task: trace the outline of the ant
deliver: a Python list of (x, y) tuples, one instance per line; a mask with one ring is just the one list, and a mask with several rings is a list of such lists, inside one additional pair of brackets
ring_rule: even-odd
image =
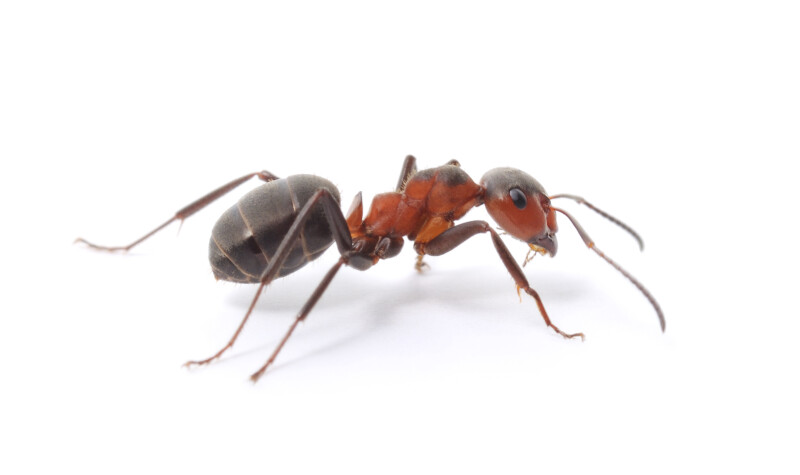
[(340, 257), (317, 286), (266, 363), (250, 377), (256, 382), (273, 362), (300, 322), (305, 319), (343, 265), (365, 271), (382, 260), (396, 256), (403, 247), (404, 237), (412, 241), (417, 255), (416, 270), (424, 268), (423, 255), (438, 256), (451, 251), (473, 236), (488, 233), (501, 261), (515, 282), (518, 294), (523, 291), (534, 299), (547, 326), (566, 338), (584, 337), (583, 333), (565, 333), (552, 323), (537, 292), (533, 289), (498, 233), (487, 222), (479, 220), (454, 224), (473, 208), (484, 204), (489, 214), (506, 233), (528, 244), (530, 253), (554, 256), (557, 252), (556, 213), (560, 213), (568, 219), (588, 247), (633, 283), (653, 306), (664, 332), (665, 322), (663, 312), (649, 291), (636, 279), (597, 248), (582, 226), (567, 212), (550, 204), (553, 199), (566, 198), (583, 204), (629, 232), (643, 250), (643, 240), (630, 227), (578, 196), (566, 194), (548, 196), (539, 182), (525, 172), (511, 168), (496, 168), (489, 171), (476, 184), (454, 159), (440, 167), (417, 171), (415, 157), (408, 155), (405, 160), (395, 191), (376, 195), (364, 219), (361, 192), (357, 194), (346, 216), (341, 212), (339, 191), (329, 180), (312, 175), (295, 175), (281, 179), (266, 171), (247, 174), (211, 192), (183, 208), (167, 221), (127, 246), (115, 247), (100, 246), (79, 238), (75, 240), (92, 248), (107, 251), (127, 251), (175, 221), (182, 221), (253, 177), (266, 182), (245, 195), (221, 216), (213, 228), (209, 248), (209, 258), (215, 278), (234, 282), (260, 284), (240, 324), (227, 344), (209, 358), (185, 363), (186, 367), (209, 364), (234, 345), (265, 287), (276, 278), (287, 276), (321, 255), (332, 243), (336, 243)]

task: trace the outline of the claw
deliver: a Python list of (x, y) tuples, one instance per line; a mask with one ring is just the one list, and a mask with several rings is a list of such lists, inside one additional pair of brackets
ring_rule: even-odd
[(428, 264), (423, 261), (423, 257), (422, 255), (418, 255), (416, 260), (415, 267), (416, 271), (420, 273), (422, 273), (424, 268), (431, 268)]

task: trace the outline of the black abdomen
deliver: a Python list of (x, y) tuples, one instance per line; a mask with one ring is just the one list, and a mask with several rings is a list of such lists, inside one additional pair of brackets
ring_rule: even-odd
[[(209, 259), (216, 279), (245, 283), (258, 283), (262, 274), (300, 210), (318, 189), (327, 188), (339, 203), (340, 199), (337, 188), (326, 179), (311, 175), (296, 175), (264, 184), (243, 196), (241, 200), (222, 215), (214, 226), (209, 247)], [(280, 277), (290, 274), (321, 255), (332, 244), (333, 239), (321, 205), (317, 205), (308, 218), (298, 240), (279, 272)]]

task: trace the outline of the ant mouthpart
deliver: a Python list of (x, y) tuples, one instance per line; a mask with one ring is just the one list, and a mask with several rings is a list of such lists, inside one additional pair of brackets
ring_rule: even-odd
[(550, 254), (550, 253), (546, 248), (539, 246), (535, 244), (528, 244), (531, 251), (535, 253), (537, 253), (543, 256), (546, 255)]
[(557, 242), (555, 234), (549, 232), (542, 235), (534, 237), (528, 240), (527, 243), (532, 251), (536, 252), (543, 255), (547, 254), (553, 257), (556, 255), (557, 249)]

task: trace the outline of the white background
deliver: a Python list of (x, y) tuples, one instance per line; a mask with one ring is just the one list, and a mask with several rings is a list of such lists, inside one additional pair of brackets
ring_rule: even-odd
[[(800, 94), (798, 12), (794, 2), (694, 2), (492, 2), (491, 6), (459, 3), (293, 2), (291, 7), (249, 2), (5, 2), (0, 9), (0, 154), (3, 159), (0, 438), (2, 473), (386, 473), (668, 473), (739, 469), (752, 473), (798, 473), (798, 342), (796, 180)], [(494, 166), (515, 166), (535, 176), (551, 193), (579, 193), (634, 226), (646, 239), (644, 254), (625, 233), (579, 205), (563, 201), (605, 251), (648, 285), (667, 313), (667, 332), (660, 333), (654, 313), (639, 292), (586, 248), (562, 218), (557, 258), (537, 258), (525, 271), (562, 329), (587, 333), (586, 342), (564, 340), (545, 327), (531, 299), (521, 303), (487, 236), (478, 237), (445, 257), (429, 258), (425, 275), (414, 273), (412, 248), (364, 273), (345, 268), (262, 381), (253, 386), (246, 377), (266, 360), (310, 292), (336, 257), (334, 253), (269, 287), (238, 344), (219, 363), (187, 372), (182, 362), (211, 355), (229, 338), (253, 295), (253, 287), (214, 282), (205, 256), (214, 219), (255, 183), (249, 183), (182, 225), (174, 225), (125, 256), (96, 253), (71, 243), (79, 235), (107, 244), (125, 244), (167, 219), (175, 210), (229, 179), (264, 168), (280, 176), (315, 172), (340, 186), (345, 208), (359, 189), (367, 198), (394, 187), (404, 155), (414, 153), (423, 169), (457, 157), (475, 180)], [(522, 260), (526, 246), (506, 238), (515, 256)]]

